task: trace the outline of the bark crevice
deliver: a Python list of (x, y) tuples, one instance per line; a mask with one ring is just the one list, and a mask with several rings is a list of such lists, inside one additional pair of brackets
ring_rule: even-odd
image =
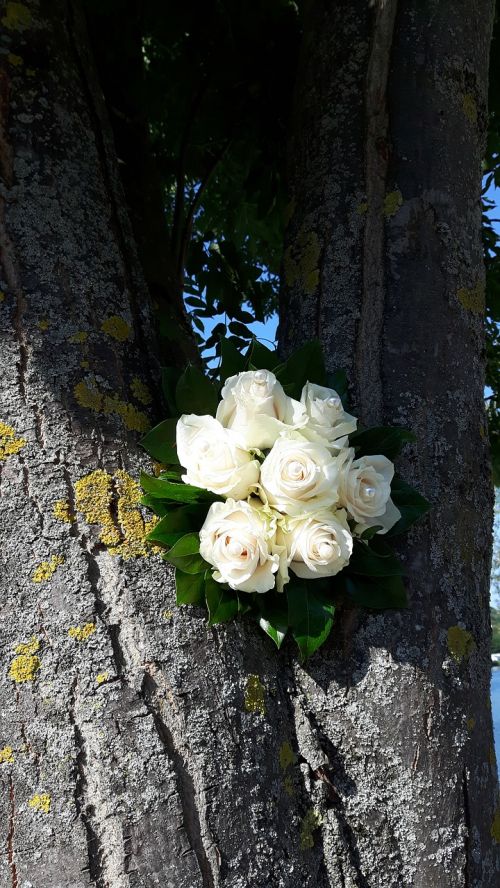
[(80, 727), (77, 722), (76, 715), (76, 702), (78, 686), (76, 679), (71, 688), (68, 712), (70, 723), (73, 727), (75, 746), (74, 773), (74, 801), (76, 811), (81, 820), (85, 831), (88, 859), (88, 869), (90, 878), (97, 888), (107, 888), (106, 874), (102, 863), (102, 845), (96, 828), (92, 820), (93, 805), (88, 797), (87, 764), (87, 757), (84, 738)]
[(217, 888), (219, 883), (218, 874), (215, 870), (208, 855), (198, 807), (199, 802), (194, 782), (187, 763), (185, 757), (176, 745), (172, 732), (161, 714), (161, 710), (158, 701), (158, 687), (152, 675), (146, 670), (143, 678), (140, 695), (148, 711), (152, 717), (157, 734), (174, 769), (177, 776), (177, 786), (182, 807), (183, 817), (183, 825), (191, 848), (196, 858), (202, 879), (203, 888)]

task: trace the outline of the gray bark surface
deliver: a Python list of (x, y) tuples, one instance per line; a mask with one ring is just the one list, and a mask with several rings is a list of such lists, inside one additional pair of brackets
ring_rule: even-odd
[[(369, 888), (404, 886), (494, 886), (498, 844), (493, 846), (495, 762), (491, 758), (491, 718), (487, 710), (487, 530), (480, 524), (490, 497), (477, 469), (486, 447), (480, 433), (480, 316), (465, 310), (480, 272), (476, 176), (468, 189), (469, 166), (479, 155), (465, 117), (459, 130), (465, 154), (460, 201), (444, 188), (443, 216), (451, 245), (427, 266), (427, 251), (443, 243), (435, 236), (432, 176), (422, 199), (419, 174), (407, 181), (396, 159), (419, 149), (405, 129), (385, 173), (403, 193), (412, 228), (396, 212), (382, 228), (385, 261), (383, 327), (380, 385), (386, 418), (412, 424), (419, 432), (419, 447), (404, 464), (404, 473), (437, 502), (430, 524), (414, 534), (402, 550), (411, 574), (412, 609), (407, 614), (363, 615), (356, 630), (344, 619), (338, 635), (303, 669), (290, 646), (280, 653), (248, 622), (210, 630), (203, 611), (176, 607), (172, 579), (158, 554), (144, 555), (133, 479), (146, 464), (135, 443), (146, 421), (154, 421), (153, 400), (157, 374), (147, 301), (117, 177), (111, 144), (77, 6), (60, 0), (1, 4), (0, 113), (1, 400), (0, 421), (1, 646), (0, 713), (0, 885), (10, 888), (150, 888)], [(302, 216), (287, 317), (302, 319), (286, 343), (300, 343), (313, 309), (332, 355), (346, 362), (353, 349), (361, 295), (363, 214), (358, 212), (342, 236), (351, 266), (340, 249), (328, 267), (324, 255), (336, 246), (348, 195), (353, 195), (353, 211), (364, 199), (361, 106), (357, 115), (356, 78), (363, 83), (371, 21), (348, 6), (343, 19), (352, 48), (339, 55), (338, 93), (332, 91), (326, 21), (318, 20), (318, 48), (330, 94), (317, 94), (304, 161), (317, 180), (297, 193), (294, 220)], [(479, 114), (484, 114), (484, 70), (477, 70), (480, 26), (460, 3), (464, 25), (457, 24), (447, 83), (455, 97), (464, 44), (470, 51)], [(400, 351), (413, 349), (413, 339), (401, 337), (401, 311), (413, 332), (416, 312), (425, 311), (440, 374), (426, 375), (420, 340), (411, 354), (416, 370), (402, 368)], [(330, 138), (345, 79), (350, 106), (334, 131), (349, 136), (348, 155), (338, 134)], [(394, 49), (411, 69), (403, 15)], [(442, 331), (446, 320), (461, 346), (454, 349)], [(414, 297), (419, 279), (426, 302), (419, 311)], [(333, 341), (341, 315), (345, 326), (336, 353)], [(293, 299), (310, 288), (305, 311)], [(464, 522), (456, 526), (458, 496)], [(386, 191), (371, 183), (376, 201)], [(444, 66), (436, 46), (430, 56)], [(345, 276), (339, 290), (334, 269)], [(322, 212), (313, 219), (314, 199)], [(404, 256), (411, 248), (415, 268)]]
[(131, 237), (98, 87), (95, 81), (77, 5), (56, 0), (1, 5), (1, 143), (2, 182), (0, 223), (1, 287), (1, 572), (0, 791), (1, 818), (0, 885), (10, 888), (118, 888), (159, 885), (163, 888), (232, 888), (326, 884), (317, 810), (324, 786), (298, 752), (296, 724), (307, 725), (307, 710), (294, 692), (294, 675), (259, 630), (248, 624), (210, 630), (203, 610), (176, 608), (172, 577), (158, 555), (129, 557), (142, 550), (141, 523), (132, 482), (145, 462), (135, 444), (144, 426), (155, 417), (143, 385), (155, 396), (156, 369), (146, 296)]
[(386, 2), (382, 4), (309, 2), (305, 26), (306, 40), (291, 147), (291, 211), (284, 262), (281, 346), (285, 354), (300, 341), (319, 336), (325, 346), (331, 368), (345, 367), (352, 385), (353, 410), (366, 425), (395, 424), (414, 430), (418, 440), (397, 464), (403, 476), (425, 494), (434, 506), (428, 518), (401, 543), (400, 553), (408, 572), (410, 607), (405, 613), (343, 615), (342, 622), (348, 652), (342, 662), (327, 654), (299, 674), (310, 712), (328, 741), (342, 813), (332, 811), (323, 833), (331, 885), (490, 888), (499, 882), (500, 813), (489, 701), (490, 662), (489, 585), (492, 498), (485, 425), (483, 358), (484, 277), (481, 241), (481, 159), (486, 119), (487, 66), (492, 13), (491, 2)]

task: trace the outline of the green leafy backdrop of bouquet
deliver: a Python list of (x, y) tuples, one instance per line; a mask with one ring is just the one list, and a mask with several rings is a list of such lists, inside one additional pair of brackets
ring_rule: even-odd
[(151, 430), (140, 443), (163, 467), (157, 477), (142, 474), (143, 501), (160, 519), (147, 539), (166, 548), (163, 557), (175, 566), (177, 604), (207, 605), (210, 625), (248, 613), (279, 647), (289, 630), (304, 660), (320, 647), (331, 631), (336, 604), (344, 600), (370, 608), (397, 608), (406, 606), (403, 568), (387, 540), (407, 530), (429, 507), (426, 500), (394, 473), (393, 461), (405, 443), (414, 441), (413, 435), (400, 427), (363, 429), (346, 409), (347, 389), (345, 374), (326, 372), (320, 343), (310, 341), (283, 363), (276, 354), (255, 341), (244, 356), (229, 342), (223, 342), (219, 382), (213, 381), (191, 365), (182, 373), (169, 367), (163, 370), (163, 387), (170, 417)]

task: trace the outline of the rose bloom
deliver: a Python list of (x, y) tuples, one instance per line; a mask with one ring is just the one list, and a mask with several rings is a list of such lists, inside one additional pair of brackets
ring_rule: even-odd
[(251, 504), (229, 498), (226, 502), (217, 502), (212, 504), (200, 532), (200, 555), (216, 569), (213, 576), (216, 581), (227, 584), (233, 589), (245, 592), (265, 593), (275, 586), (275, 575), (278, 570), (280, 555), (271, 551), (275, 542), (276, 522), (257, 499)]
[(337, 457), (333, 456), (326, 446), (299, 438), (290, 438), (284, 437), (278, 439), (261, 466), (261, 486), (269, 505), (281, 512), (290, 515), (296, 515), (308, 511), (327, 508), (337, 503), (338, 497), (339, 462)]
[(243, 372), (227, 379), (222, 390), (222, 398), (217, 410), (216, 417), (224, 427), (233, 429), (243, 447), (247, 449), (266, 449), (272, 446), (280, 434), (289, 429), (303, 426), (307, 421), (307, 415), (301, 403), (288, 397), (273, 373), (267, 370)]
[(301, 434), (311, 440), (322, 442), (337, 449), (344, 447), (347, 443), (349, 434), (355, 431), (357, 426), (357, 419), (344, 411), (341, 399), (335, 390), (307, 382), (302, 391), (301, 402), (304, 406), (309, 419), (306, 426), (301, 430)]
[(251, 454), (240, 446), (231, 432), (223, 428), (217, 420), (210, 416), (198, 416), (193, 414), (181, 416), (176, 427), (177, 452), (180, 463), (186, 470), (186, 474), (181, 477), (184, 482), (209, 490), (219, 495), (246, 498), (259, 478), (260, 464)]
[(339, 491), (339, 501), (358, 523), (355, 529), (359, 534), (370, 527), (380, 525), (379, 534), (386, 533), (400, 519), (401, 514), (390, 498), (392, 481), (394, 474), (394, 464), (383, 455), (371, 455), (354, 459), (354, 452), (352, 448), (340, 472)]
[(290, 568), (299, 578), (310, 579), (336, 575), (349, 561), (353, 547), (353, 541), (348, 524), (345, 510), (339, 510), (334, 513), (326, 512), (317, 513), (298, 519), (291, 519), (282, 538), (287, 550), (287, 561)]

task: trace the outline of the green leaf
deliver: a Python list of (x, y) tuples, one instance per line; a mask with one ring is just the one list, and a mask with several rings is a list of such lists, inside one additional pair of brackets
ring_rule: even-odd
[(272, 351), (260, 343), (256, 340), (254, 340), (249, 347), (246, 357), (249, 364), (253, 369), (265, 369), (273, 371), (279, 363), (279, 359), (276, 351)]
[(217, 388), (213, 382), (203, 374), (199, 368), (189, 365), (179, 379), (176, 388), (176, 405), (180, 414), (215, 415), (219, 399)]
[(213, 579), (210, 570), (205, 573), (205, 596), (209, 614), (209, 625), (214, 625), (222, 622), (226, 622), (236, 617), (238, 613), (239, 605), (237, 593), (222, 584), (218, 583)]
[(331, 631), (335, 607), (331, 597), (326, 595), (322, 589), (315, 591), (315, 581), (301, 582), (292, 580), (289, 585), (285, 588), (288, 601), (288, 623), (300, 651), (302, 662), (312, 655), (324, 642)]
[(370, 541), (378, 532), (383, 529), (383, 525), (375, 525), (370, 527), (369, 527), (361, 534), (360, 539)]
[(396, 458), (405, 444), (415, 442), (416, 438), (413, 433), (405, 429), (397, 427), (375, 427), (362, 431), (357, 431), (349, 436), (349, 444), (356, 448), (356, 458), (363, 456), (376, 455), (383, 455), (392, 461)]
[(252, 337), (252, 333), (247, 326), (247, 325), (239, 321), (231, 321), (228, 326), (229, 331), (236, 336), (251, 339)]
[(401, 513), (401, 518), (388, 532), (387, 536), (394, 536), (405, 532), (431, 508), (431, 504), (412, 487), (396, 475), (391, 484), (391, 496), (394, 503)]
[(245, 370), (246, 364), (245, 358), (241, 352), (236, 346), (233, 340), (225, 338), (221, 340), (221, 354), (222, 360), (220, 370), (220, 381), (224, 383), (226, 379)]
[(396, 576), (404, 574), (403, 566), (391, 548), (385, 544), (379, 546), (377, 552), (369, 544), (355, 540), (351, 557), (348, 565), (345, 569), (346, 573), (364, 575), (369, 577), (388, 576)]
[(350, 576), (343, 570), (336, 578), (336, 590), (340, 591), (354, 604), (372, 609), (382, 609), (403, 608), (407, 606), (407, 597), (405, 587), (401, 576), (392, 576), (372, 578), (357, 576)]
[(286, 594), (273, 594), (269, 592), (264, 594), (255, 595), (255, 603), (258, 610), (257, 620), (260, 626), (270, 637), (279, 649), (286, 635), (288, 628), (288, 606)]
[(308, 342), (293, 354), (282, 364), (276, 370), (276, 375), (283, 386), (287, 386), (287, 391), (291, 391), (291, 396), (297, 399), (300, 398), (302, 389), (307, 381), (320, 385), (326, 385), (326, 374), (322, 349), (319, 339)]
[(140, 480), (141, 485), (144, 491), (152, 497), (171, 502), (188, 504), (205, 502), (210, 503), (220, 499), (220, 498), (208, 491), (188, 484), (173, 482), (164, 478), (162, 474), (157, 478), (149, 475), (145, 473), (141, 473)]
[(199, 553), (199, 546), (200, 544), (199, 533), (188, 533), (176, 542), (168, 552), (164, 554), (163, 558), (171, 563), (180, 570), (189, 574), (195, 574), (206, 571), (209, 566)]
[(164, 367), (162, 370), (161, 381), (163, 393), (165, 398), (170, 415), (174, 417), (178, 415), (175, 396), (176, 386), (182, 371), (180, 369), (172, 367)]
[(165, 516), (169, 512), (171, 508), (171, 504), (166, 503), (154, 497), (148, 495), (141, 497), (140, 503), (146, 507), (153, 511), (154, 514), (161, 518)]
[(203, 605), (205, 600), (205, 578), (204, 573), (191, 574), (185, 573), (177, 569), (175, 572), (176, 596), (176, 601), (178, 605), (186, 604), (187, 605)]
[(141, 439), (140, 444), (151, 457), (166, 465), (179, 463), (175, 445), (177, 418), (170, 418), (160, 423), (153, 428)]
[(206, 516), (207, 506), (180, 506), (182, 507), (172, 508), (149, 533), (146, 538), (148, 541), (157, 543), (168, 546), (172, 546), (175, 542), (189, 532), (197, 531), (202, 525)]

